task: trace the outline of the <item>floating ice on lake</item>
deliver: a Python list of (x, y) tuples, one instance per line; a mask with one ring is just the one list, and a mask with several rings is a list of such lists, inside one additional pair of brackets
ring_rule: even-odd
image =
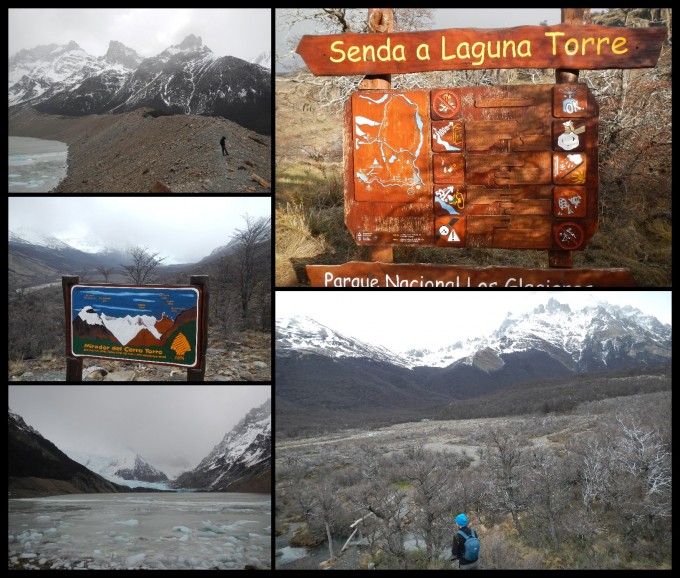
[[(269, 496), (241, 494), (201, 493), (186, 494), (138, 494), (131, 496), (114, 494), (71, 495), (9, 501), (8, 557), (10, 569), (36, 567), (40, 559), (40, 568), (73, 569), (241, 569), (250, 564), (258, 568), (271, 569), (271, 501)], [(204, 514), (208, 508), (216, 510), (207, 521)], [(22, 553), (35, 554), (35, 558), (18, 558)], [(50, 521), (37, 521), (38, 516), (48, 516)]]
[(45, 522), (50, 521), (50, 517), (46, 515), (41, 515), (36, 517), (36, 521), (41, 522)]
[(171, 529), (174, 531), (178, 531), (188, 533), (193, 531), (191, 529), (184, 526), (176, 526)]
[(130, 556), (127, 559), (127, 563), (128, 567), (133, 566), (140, 563), (144, 561), (146, 555), (145, 553), (141, 553), (136, 555)]

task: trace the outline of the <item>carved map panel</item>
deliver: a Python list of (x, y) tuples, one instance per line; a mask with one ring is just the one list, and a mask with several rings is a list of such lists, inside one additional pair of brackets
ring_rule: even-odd
[(555, 85), (499, 86), (438, 89), (427, 91), (359, 91), (353, 95), (345, 110), (345, 209), (347, 226), (359, 245), (422, 245), (571, 250), (583, 249), (597, 229), (597, 104), (584, 84)]

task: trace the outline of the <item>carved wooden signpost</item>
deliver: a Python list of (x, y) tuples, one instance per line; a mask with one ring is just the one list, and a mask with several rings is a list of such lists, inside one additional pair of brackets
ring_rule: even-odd
[[(516, 286), (506, 280), (526, 277), (535, 286), (551, 286), (635, 285), (632, 276), (619, 270), (571, 270), (572, 251), (585, 249), (598, 227), (598, 105), (586, 85), (577, 83), (578, 69), (653, 67), (657, 62), (666, 31), (660, 28), (639, 29), (564, 25), (554, 26), (526, 26), (501, 30), (459, 29), (409, 33), (355, 34), (303, 37), (297, 49), (314, 75), (368, 74), (372, 75), (454, 69), (519, 68), (557, 68), (557, 85), (455, 87), (410, 91), (391, 90), (388, 80), (364, 82), (345, 104), (344, 121), (345, 223), (358, 244), (379, 247), (424, 245), (429, 246), (549, 250), (550, 267), (563, 267), (558, 276), (552, 269), (503, 272), (499, 267), (493, 280), (490, 269), (454, 268), (448, 274), (438, 268), (438, 279), (467, 278), (467, 286)], [(312, 285), (337, 287), (337, 275), (328, 266), (306, 266)], [(342, 273), (364, 271), (359, 283), (386, 277), (371, 263), (354, 263)], [(412, 268), (409, 282), (418, 287), (419, 264), (400, 266)], [(564, 9), (571, 24), (583, 9)], [(390, 260), (391, 253), (383, 253), (380, 260)], [(374, 286), (402, 286), (385, 282)], [(431, 269), (426, 278), (433, 281)]]
[(64, 277), (63, 283), (66, 317), (66, 356), (74, 368), (66, 381), (80, 381), (82, 376), (82, 357), (92, 357), (178, 366), (188, 368), (188, 379), (202, 381), (205, 368), (205, 352), (207, 332), (207, 277), (194, 275), (189, 286), (79, 284), (77, 278)]
[(495, 86), (406, 92), (394, 91), (363, 91), (352, 95), (345, 117), (347, 134), (351, 134), (351, 154), (346, 154), (346, 224), (359, 245), (421, 245), (578, 250), (584, 248), (597, 229), (597, 104), (584, 85)]

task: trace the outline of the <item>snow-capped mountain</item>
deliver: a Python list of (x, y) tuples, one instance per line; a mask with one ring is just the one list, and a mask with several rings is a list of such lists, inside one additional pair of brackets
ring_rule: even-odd
[(97, 58), (86, 53), (74, 41), (65, 46), (49, 45), (21, 51), (9, 60), (9, 105), (29, 104), (45, 114), (78, 115), (126, 112), (141, 107), (150, 107), (167, 114), (194, 114), (224, 117), (258, 132), (269, 134), (271, 130), (271, 71), (259, 64), (253, 64), (232, 56), (217, 57), (196, 35), (189, 35), (180, 43), (169, 47), (156, 56), (143, 59), (133, 50), (116, 41), (112, 41), (105, 56)]
[(8, 236), (8, 241), (28, 245), (34, 245), (57, 250), (57, 251), (75, 248), (53, 236), (43, 234), (39, 232), (23, 228), (21, 228), (14, 232), (9, 231)]
[(344, 357), (367, 358), (405, 367), (409, 363), (399, 355), (379, 345), (371, 345), (354, 338), (346, 336), (327, 327), (306, 316), (294, 316), (292, 317), (281, 317), (276, 319), (276, 343), (277, 353), (283, 353), (288, 350), (300, 352), (308, 352), (336, 358)]
[(113, 456), (108, 456), (68, 450), (64, 451), (70, 458), (86, 467), (90, 470), (115, 483), (132, 487), (159, 487), (159, 484), (167, 489), (168, 478), (165, 473), (156, 468), (135, 452), (128, 452)]
[[(30, 50), (22, 50), (9, 59), (9, 91), (8, 102), (10, 106), (21, 103), (38, 104), (66, 91), (75, 90), (90, 79), (101, 75), (121, 83), (142, 59), (135, 51), (116, 41), (111, 41), (107, 54), (98, 58), (86, 53), (76, 42), (72, 41), (68, 44), (61, 46), (53, 44), (45, 46), (39, 46)], [(92, 111), (85, 111), (80, 114), (86, 114)]]
[(271, 490), (271, 399), (260, 406), (251, 410), (200, 463), (194, 470), (182, 474), (173, 483), (173, 487), (196, 488), (214, 491), (263, 492)]
[(487, 358), (494, 357), (501, 363), (501, 356), (530, 350), (543, 351), (559, 361), (569, 369), (578, 372), (619, 367), (633, 361), (641, 364), (647, 361), (656, 362), (671, 358), (672, 328), (630, 306), (621, 307), (602, 302), (574, 311), (568, 305), (551, 298), (545, 305), (540, 304), (530, 313), (514, 315), (509, 314), (498, 329), (489, 336), (458, 342), (434, 351), (409, 351), (404, 354), (410, 366), (446, 367), (458, 361), (472, 366), (482, 351)]
[(551, 298), (545, 305), (541, 304), (529, 313), (513, 315), (509, 314), (496, 331), (487, 336), (456, 342), (436, 350), (410, 350), (400, 354), (344, 336), (310, 319), (302, 317), (277, 319), (277, 354), (289, 351), (307, 352), (336, 358), (347, 357), (361, 357), (411, 368), (419, 367), (444, 368), (459, 364), (481, 367), (488, 370), (499, 370), (504, 364), (505, 356), (533, 351), (544, 353), (573, 373), (661, 362), (672, 357), (672, 328), (630, 306), (620, 307), (602, 302), (573, 312), (569, 306)]

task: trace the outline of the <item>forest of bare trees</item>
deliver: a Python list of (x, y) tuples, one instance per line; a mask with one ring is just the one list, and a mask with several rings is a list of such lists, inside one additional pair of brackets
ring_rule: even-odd
[[(337, 544), (343, 544), (357, 524), (361, 533), (352, 540), (375, 568), (427, 569), (448, 568), (454, 516), (459, 512), (466, 512), (482, 543), (480, 558), (483, 568), (569, 569), (602, 568), (670, 568), (672, 496), (670, 391), (586, 403), (570, 414), (479, 421), (477, 427), (470, 421), (463, 440), (456, 422), (440, 422), (437, 431), (441, 443), (452, 445), (445, 452), (426, 448), (432, 437), (418, 437), (416, 425), (400, 441), (398, 436), (322, 445), (322, 451), (314, 451), (312, 443), (277, 452), (277, 535), (296, 527), (290, 544), (328, 548), (327, 557), (344, 556), (329, 538), (334, 535)], [(460, 446), (475, 446), (474, 454)]]

